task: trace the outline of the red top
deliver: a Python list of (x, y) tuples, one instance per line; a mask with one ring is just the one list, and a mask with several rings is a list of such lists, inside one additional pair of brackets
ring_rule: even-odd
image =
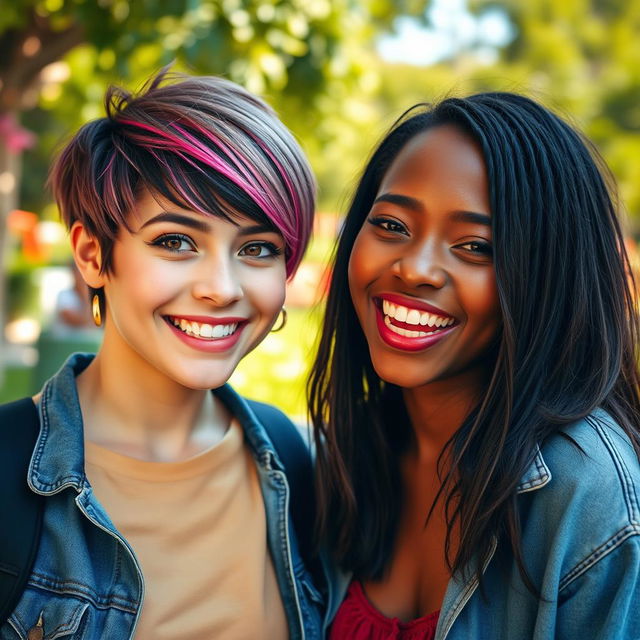
[(396, 618), (387, 618), (375, 608), (367, 598), (360, 582), (354, 581), (350, 584), (347, 594), (336, 615), (329, 632), (329, 640), (433, 640), (437, 625), (440, 612), (439, 610), (417, 619), (405, 623)]

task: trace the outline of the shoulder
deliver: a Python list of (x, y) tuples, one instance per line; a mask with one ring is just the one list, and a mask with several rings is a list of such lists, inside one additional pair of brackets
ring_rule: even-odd
[(605, 411), (597, 411), (584, 419), (566, 426), (542, 443), (536, 462), (541, 481), (535, 488), (523, 490), (519, 496), (523, 547), (534, 574), (538, 571), (540, 580), (550, 580), (561, 592), (583, 574), (595, 576), (602, 572), (610, 575), (621, 557), (635, 558), (625, 567), (633, 572), (638, 570), (640, 543), (640, 464), (630, 440), (622, 428)]
[(548, 472), (548, 481), (537, 489), (521, 496), (523, 509), (523, 524), (532, 546), (545, 554), (562, 556), (563, 573), (568, 576), (578, 567), (590, 567), (623, 545), (638, 545), (640, 541), (640, 464), (630, 440), (621, 427), (606, 412), (598, 411), (586, 418), (567, 426), (547, 439), (541, 447), (541, 457)]
[(585, 418), (565, 427), (548, 439), (541, 448), (541, 454), (552, 476), (545, 493), (554, 495), (560, 501), (579, 502), (592, 508), (597, 512), (608, 511), (610, 521), (615, 514), (621, 526), (632, 523), (640, 526), (640, 463), (629, 437), (619, 425), (604, 411), (598, 410)]
[[(299, 456), (308, 456), (308, 440), (304, 436), (304, 432), (299, 428), (279, 409), (272, 405), (253, 400), (245, 400), (249, 407), (263, 427), (269, 440), (277, 450), (281, 457), (289, 458)], [(284, 461), (286, 467), (287, 462)]]
[(259, 457), (267, 450), (275, 449), (280, 454), (284, 448), (286, 454), (293, 447), (298, 454), (307, 454), (307, 446), (301, 430), (279, 409), (269, 404), (245, 398), (238, 394), (230, 385), (226, 384), (222, 387), (215, 389), (214, 393), (227, 407), (240, 424), (250, 445)]
[(13, 401), (0, 404), (0, 416), (3, 425), (5, 420), (10, 420), (30, 418), (33, 416), (37, 416), (37, 411), (35, 399), (31, 397), (26, 397)]
[(252, 411), (261, 422), (269, 421), (273, 421), (285, 424), (289, 427), (294, 427), (293, 423), (285, 413), (273, 405), (259, 401), (246, 398), (244, 400)]

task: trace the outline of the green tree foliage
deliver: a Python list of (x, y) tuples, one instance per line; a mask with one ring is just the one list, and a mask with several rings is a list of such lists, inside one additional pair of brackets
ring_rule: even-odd
[(633, 220), (636, 232), (640, 231), (640, 63), (640, 3), (636, 0), (564, 0), (558, 3), (547, 0), (507, 0), (497, 3), (486, 0), (477, 0), (471, 5), (475, 11), (481, 12), (497, 5), (506, 12), (515, 27), (517, 36), (502, 53), (501, 64), (505, 72), (522, 78), (529, 90), (567, 111), (597, 144), (617, 178), (622, 198)]
[[(296, 0), (173, 0), (169, 1), (85, 0), (23, 0), (12, 3), (9, 10), (0, 12), (0, 115), (11, 111), (40, 136), (38, 148), (29, 157), (31, 170), (22, 193), (23, 206), (42, 209), (44, 192), (37, 185), (44, 175), (42, 160), (50, 154), (54, 140), (83, 122), (102, 113), (100, 102), (107, 83), (117, 81), (134, 87), (160, 67), (175, 60), (176, 69), (225, 75), (267, 98), (283, 115), (288, 124), (301, 135), (313, 129), (318, 150), (337, 133), (332, 127), (322, 127), (328, 116), (341, 112), (339, 102), (355, 89), (375, 86), (375, 61), (372, 56), (376, 33), (390, 26), (397, 13), (423, 14), (428, 0)], [(64, 58), (67, 71), (54, 63)]]
[[(42, 188), (51, 151), (63, 133), (77, 127), (83, 121), (101, 115), (100, 101), (107, 83), (115, 81), (134, 86), (162, 66), (175, 60), (175, 67), (199, 73), (223, 74), (264, 96), (278, 108), (295, 131), (316, 131), (315, 151), (341, 132), (320, 125), (329, 111), (339, 112), (339, 102), (355, 84), (373, 85), (368, 64), (377, 30), (389, 25), (398, 13), (423, 15), (427, 0), (166, 0), (16, 0), (4, 3), (0, 15), (0, 120), (12, 133), (0, 133), (0, 264), (4, 264), (6, 215), (19, 205), (41, 212), (46, 209), (47, 197)], [(7, 141), (9, 134), (15, 140), (23, 123), (38, 135), (38, 145), (28, 154), (29, 170), (22, 180), (22, 149)], [(4, 279), (0, 277), (0, 342), (4, 304)]]
[[(362, 165), (364, 156), (396, 118), (413, 104), (438, 100), (446, 96), (486, 90), (502, 90), (522, 92), (539, 100), (572, 121), (592, 139), (612, 170), (619, 185), (621, 201), (630, 214), (632, 230), (640, 236), (640, 63), (640, 2), (612, 0), (566, 0), (562, 2), (547, 0), (471, 0), (468, 6), (478, 19), (477, 40), (458, 47), (449, 58), (428, 67), (379, 62), (376, 68), (375, 89), (368, 94), (354, 86), (348, 98), (352, 104), (360, 102), (359, 117), (349, 117), (349, 109), (344, 109), (341, 125), (361, 158), (354, 166), (339, 162), (340, 150), (324, 150), (330, 185), (349, 184), (351, 173), (339, 175), (345, 165), (351, 168)], [(510, 22), (513, 33), (512, 41), (502, 48), (486, 49), (487, 34), (482, 33), (482, 19), (490, 12), (499, 12)], [(430, 47), (431, 43), (426, 36), (421, 46)], [(350, 153), (342, 151), (342, 157), (348, 158)]]

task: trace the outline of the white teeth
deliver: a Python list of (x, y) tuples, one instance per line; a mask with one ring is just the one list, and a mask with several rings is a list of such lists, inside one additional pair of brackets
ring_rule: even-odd
[(171, 317), (171, 321), (175, 326), (179, 328), (188, 335), (201, 338), (212, 339), (225, 337), (232, 334), (236, 331), (238, 324), (234, 323), (226, 325), (218, 324), (213, 325), (206, 323), (191, 322), (184, 319), (180, 319)]
[(212, 329), (212, 337), (217, 338), (223, 337), (224, 333), (223, 329), (223, 325), (214, 325)]
[(386, 326), (394, 332), (405, 337), (414, 338), (420, 337), (424, 337), (435, 333), (435, 331), (431, 332), (426, 332), (415, 330), (407, 330), (403, 328), (396, 326), (392, 324), (389, 316), (385, 316), (384, 321)]
[[(383, 299), (382, 302), (382, 309), (385, 316), (385, 322), (389, 319), (394, 319), (398, 321), (412, 325), (442, 328), (452, 325), (454, 322), (454, 317), (445, 317), (414, 309), (395, 304)], [(416, 333), (415, 331), (407, 330), (403, 330), (409, 333)], [(422, 332), (416, 332), (425, 335), (429, 335)], [(408, 336), (412, 338), (418, 336)], [(397, 326), (393, 329), (399, 329)]]

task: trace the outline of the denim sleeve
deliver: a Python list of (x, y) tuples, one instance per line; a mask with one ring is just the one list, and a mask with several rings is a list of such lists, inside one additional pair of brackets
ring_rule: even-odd
[(615, 538), (608, 543), (614, 548), (607, 554), (607, 544), (600, 548), (582, 563), (584, 570), (561, 591), (557, 617), (556, 637), (558, 640), (579, 638), (588, 638), (592, 640), (625, 640), (640, 639), (640, 531), (626, 531), (628, 535), (616, 546)]

